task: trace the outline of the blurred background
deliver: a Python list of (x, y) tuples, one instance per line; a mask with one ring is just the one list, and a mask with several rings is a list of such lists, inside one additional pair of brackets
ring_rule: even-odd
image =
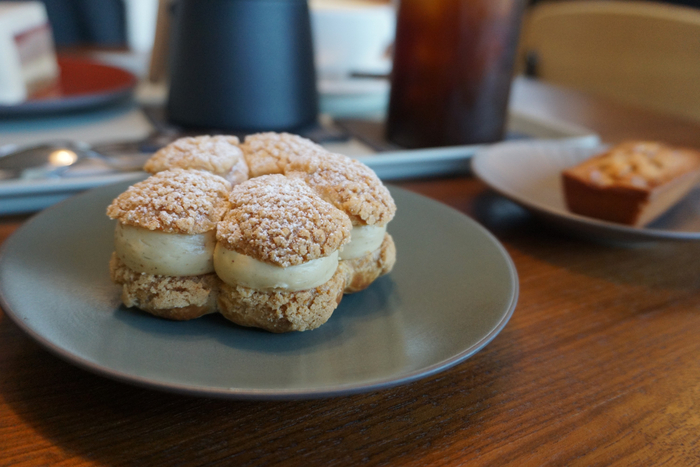
[[(515, 73), (691, 119), (700, 121), (700, 53), (700, 0), (528, 0), (515, 67)], [(390, 73), (398, 0), (310, 0), (321, 112), (338, 116), (360, 116), (380, 113), (386, 110), (389, 88), (386, 76)], [(64, 53), (91, 53), (95, 57), (126, 68), (145, 81), (139, 92), (144, 100), (162, 98), (162, 86), (167, 77), (169, 18), (177, 0), (41, 0), (46, 7), (57, 51)]]

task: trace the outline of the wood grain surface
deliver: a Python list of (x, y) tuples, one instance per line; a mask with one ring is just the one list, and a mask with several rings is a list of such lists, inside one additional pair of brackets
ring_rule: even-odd
[[(443, 202), (478, 220), (501, 240), (515, 262), (520, 278), (520, 299), (511, 321), (492, 343), (462, 364), (428, 379), (375, 393), (328, 399), (275, 402), (245, 402), (192, 398), (128, 386), (77, 369), (43, 350), (0, 313), (0, 465), (170, 465), (274, 465), (297, 466), (324, 465), (641, 465), (700, 465), (700, 242), (658, 242), (626, 249), (571, 238), (544, 225), (517, 206), (493, 193), (472, 176), (403, 182), (399, 185)], [(609, 142), (630, 138), (651, 138), (700, 147), (700, 126), (618, 105), (538, 83), (518, 81), (513, 98), (514, 107), (588, 126)], [(26, 218), (0, 218), (0, 241), (6, 239)]]

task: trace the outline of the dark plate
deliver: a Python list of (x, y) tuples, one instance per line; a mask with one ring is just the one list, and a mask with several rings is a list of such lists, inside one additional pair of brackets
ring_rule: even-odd
[(132, 74), (122, 69), (94, 62), (88, 59), (73, 57), (62, 57), (58, 56), (58, 63), (61, 73), (58, 89), (50, 96), (32, 99), (16, 105), (0, 105), (0, 117), (39, 115), (91, 108), (125, 99), (131, 95), (137, 83), (137, 78)]

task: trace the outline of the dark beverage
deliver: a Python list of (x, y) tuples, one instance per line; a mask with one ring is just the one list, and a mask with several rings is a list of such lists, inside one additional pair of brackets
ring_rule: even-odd
[(401, 0), (398, 12), (391, 94), (387, 122), (387, 136), (390, 141), (408, 148), (471, 144), (499, 141), (503, 137), (514, 59), (525, 0)]

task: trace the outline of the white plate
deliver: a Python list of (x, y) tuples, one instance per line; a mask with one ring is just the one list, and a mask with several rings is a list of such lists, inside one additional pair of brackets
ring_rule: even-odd
[(517, 273), (507, 252), (488, 232), (471, 219), (446, 206), (410, 192), (392, 188), (399, 212), (388, 228), (397, 245), (398, 261), (394, 270), (361, 293), (346, 296), (328, 322), (316, 330), (300, 333), (277, 334), (236, 326), (216, 314), (185, 322), (167, 321), (120, 305), (120, 289), (109, 281), (107, 264), (113, 248), (113, 223), (104, 215), (107, 204), (128, 186), (124, 182), (84, 193), (46, 210), (27, 223), (5, 242), (0, 259), (0, 305), (14, 322), (48, 350), (85, 369), (119, 380), (156, 389), (212, 397), (272, 399), (321, 397), (377, 390), (408, 382), (437, 373), (470, 357), (494, 338), (506, 324), (516, 306), (518, 291)]
[(677, 205), (647, 227), (632, 227), (581, 216), (568, 211), (565, 205), (560, 173), (566, 168), (575, 165), (601, 151), (605, 148), (592, 140), (581, 140), (576, 142), (546, 141), (505, 143), (493, 146), (478, 153), (472, 160), (472, 168), (479, 178), (496, 191), (528, 209), (541, 218), (576, 235), (598, 240), (628, 243), (661, 240), (700, 240), (700, 187), (696, 189)]

